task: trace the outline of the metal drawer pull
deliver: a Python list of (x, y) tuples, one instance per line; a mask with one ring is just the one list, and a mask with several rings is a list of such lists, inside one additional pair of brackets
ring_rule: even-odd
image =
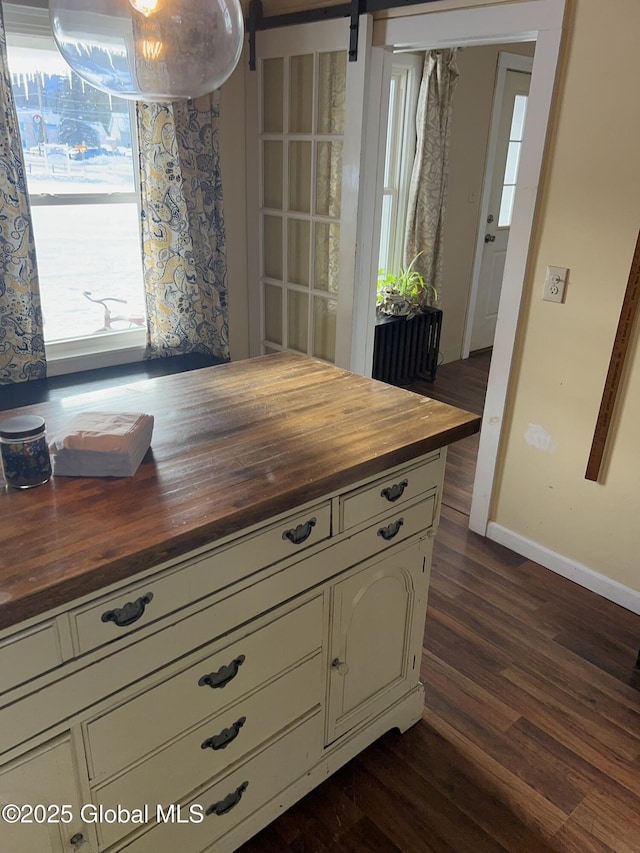
[(401, 497), (408, 484), (408, 480), (405, 479), (400, 482), (389, 487), (383, 489), (380, 494), (390, 502), (394, 502)]
[(384, 540), (388, 541), (392, 539), (396, 536), (404, 522), (403, 518), (401, 518), (396, 521), (389, 524), (388, 526), (381, 528), (377, 531), (377, 535), (381, 536)]
[(246, 717), (243, 716), (230, 727), (222, 730), (219, 734), (213, 736), (205, 740), (201, 745), (202, 749), (210, 748), (215, 751), (226, 748), (238, 735), (242, 727), (246, 721)]
[(314, 517), (294, 528), (284, 531), (282, 535), (282, 539), (287, 539), (294, 544), (300, 544), (306, 540), (310, 536), (312, 528), (316, 525), (316, 518)]
[(142, 617), (145, 612), (146, 605), (150, 603), (153, 598), (153, 593), (149, 592), (134, 601), (126, 603), (123, 607), (104, 612), (101, 617), (101, 621), (105, 623), (111, 621), (121, 628), (132, 624)]
[(214, 814), (219, 815), (223, 815), (227, 813), (239, 803), (244, 793), (248, 787), (248, 781), (245, 781), (234, 791), (230, 793), (223, 799), (218, 802), (213, 804), (206, 809), (206, 815)]
[(245, 660), (245, 655), (240, 655), (229, 664), (220, 668), (217, 672), (208, 674), (201, 677), (198, 682), (198, 686), (208, 686), (212, 688), (224, 688), (237, 674), (239, 668)]

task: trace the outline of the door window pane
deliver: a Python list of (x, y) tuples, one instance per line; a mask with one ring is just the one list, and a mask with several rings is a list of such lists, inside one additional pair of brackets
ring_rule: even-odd
[(311, 142), (290, 142), (289, 147), (289, 208), (293, 211), (304, 213), (310, 213), (311, 207)]
[(498, 227), (510, 227), (511, 223), (517, 179), (528, 96), (519, 94), (514, 96), (514, 104), (510, 129), (510, 139), (508, 147), (498, 221)]
[(510, 133), (510, 139), (522, 141), (523, 136), (524, 127), (528, 98), (526, 95), (516, 94), (514, 101), (514, 108)]
[(309, 286), (310, 248), (310, 222), (303, 220), (289, 219), (288, 224), (288, 281), (296, 284)]
[(335, 358), (336, 330), (337, 302), (334, 300), (315, 297), (313, 308), (313, 323), (314, 333), (313, 356), (332, 362)]
[(340, 135), (344, 133), (345, 96), (346, 88), (346, 51), (333, 51), (319, 54), (319, 63), (318, 107), (317, 132), (323, 134), (336, 134)]
[(294, 290), (288, 290), (288, 348), (307, 354), (308, 324), (308, 295)]
[(517, 176), (518, 170), (521, 146), (521, 142), (509, 142), (505, 171), (504, 182), (506, 184), (515, 184)]
[(282, 219), (275, 216), (263, 215), (263, 252), (264, 272), (265, 276), (277, 280), (282, 281), (283, 277), (282, 258)]
[(274, 285), (264, 284), (264, 310), (265, 314), (264, 323), (264, 335), (266, 339), (276, 344), (282, 344), (282, 288)]
[(332, 223), (316, 222), (315, 227), (315, 240), (314, 287), (319, 290), (328, 291), (332, 293), (338, 293), (338, 284), (340, 227), (338, 223)]
[(312, 133), (313, 85), (313, 54), (295, 56), (290, 58), (289, 105), (289, 132), (294, 133)]
[(283, 133), (283, 62), (282, 58), (264, 60), (262, 68), (263, 74), (262, 82), (263, 88), (263, 130), (267, 133)]
[(276, 141), (264, 141), (263, 146), (263, 188), (264, 196), (263, 203), (265, 207), (281, 210), (283, 206), (283, 168), (282, 161), (283, 143)]
[(340, 218), (340, 213), (342, 178), (342, 142), (317, 142), (316, 194), (316, 214)]
[(515, 186), (512, 185), (508, 186), (503, 186), (498, 223), (499, 227), (510, 227), (512, 216), (515, 191)]

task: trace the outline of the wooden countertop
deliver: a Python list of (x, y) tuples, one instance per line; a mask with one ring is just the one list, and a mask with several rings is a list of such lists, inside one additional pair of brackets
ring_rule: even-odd
[(2, 413), (4, 418), (19, 412), (42, 415), (51, 436), (79, 411), (140, 411), (154, 415), (155, 423), (151, 450), (132, 479), (53, 478), (49, 483), (31, 490), (0, 492), (0, 628), (10, 626), (203, 545), (478, 431), (480, 418), (450, 406), (301, 356), (278, 354), (128, 384)]

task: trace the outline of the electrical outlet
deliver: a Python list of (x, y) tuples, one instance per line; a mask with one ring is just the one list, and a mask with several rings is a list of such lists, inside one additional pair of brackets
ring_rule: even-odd
[(569, 270), (568, 269), (555, 266), (548, 266), (547, 270), (542, 300), (560, 303), (564, 302), (566, 284)]

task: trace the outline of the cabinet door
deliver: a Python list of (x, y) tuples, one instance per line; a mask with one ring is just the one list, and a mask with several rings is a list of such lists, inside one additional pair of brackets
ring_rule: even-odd
[(327, 743), (331, 742), (360, 723), (380, 712), (400, 698), (418, 683), (430, 561), (430, 542), (424, 542), (389, 554), (383, 559), (354, 572), (334, 586), (332, 592), (332, 618), (330, 652), (329, 703)]
[(87, 832), (80, 819), (81, 799), (78, 790), (70, 742), (64, 738), (54, 741), (13, 762), (5, 768), (0, 768), (0, 807), (11, 805), (21, 807), (21, 821), (14, 823), (3, 821), (0, 827), (0, 848), (11, 853), (72, 853), (76, 850), (87, 853), (95, 849), (88, 840)]

